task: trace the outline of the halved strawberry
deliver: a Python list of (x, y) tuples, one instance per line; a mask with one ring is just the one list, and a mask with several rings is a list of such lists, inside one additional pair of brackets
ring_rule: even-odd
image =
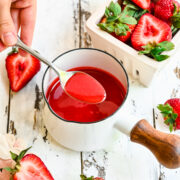
[(3, 169), (11, 173), (13, 180), (54, 180), (54, 179), (50, 173), (45, 165), (40, 158), (33, 154), (29, 154), (25, 155), (26, 153), (30, 148), (24, 150), (18, 155), (10, 151), (12, 159), (16, 162), (14, 168), (8, 167), (6, 167), (2, 169), (0, 169), (2, 171)]
[(170, 41), (172, 37), (172, 34), (170, 26), (166, 23), (160, 20), (152, 15), (148, 13), (145, 13), (140, 19), (131, 37), (131, 42), (133, 47), (137, 50), (143, 50), (142, 46), (144, 46), (148, 44), (149, 43), (159, 43), (163, 41)]
[(151, 0), (132, 0), (134, 3), (143, 9), (148, 9), (146, 10), (150, 9)]
[(20, 162), (20, 167), (18, 172), (16, 173), (15, 174), (13, 178), (15, 180), (53, 180), (53, 178), (52, 176), (45, 165), (40, 158), (33, 154), (28, 154), (24, 156)]
[(7, 56), (6, 61), (6, 67), (11, 89), (16, 92), (23, 88), (33, 77), (40, 69), (40, 64), (39, 60), (34, 57), (30, 55), (25, 56), (27, 57), (23, 57), (17, 52), (13, 52)]

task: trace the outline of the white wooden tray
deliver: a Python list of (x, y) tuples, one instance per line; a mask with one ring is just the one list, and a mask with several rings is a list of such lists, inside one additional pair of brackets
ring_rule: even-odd
[(97, 25), (100, 21), (104, 14), (105, 9), (107, 4), (104, 4), (104, 5), (91, 15), (91, 17), (87, 20), (86, 25), (86, 29), (92, 40), (92, 43), (94, 47), (108, 52), (117, 58), (124, 66), (128, 73), (128, 74), (132, 75), (132, 77), (140, 81), (143, 85), (148, 86), (149, 86), (152, 81), (154, 77), (163, 68), (172, 61), (173, 61), (173, 55), (177, 50), (180, 45), (180, 31), (173, 37), (172, 41), (175, 45), (175, 49), (174, 50), (167, 53), (171, 57), (164, 61), (160, 62), (158, 62), (144, 55), (138, 55), (138, 51), (137, 51), (128, 45), (124, 43), (113, 37), (113, 36), (106, 32), (101, 30)]

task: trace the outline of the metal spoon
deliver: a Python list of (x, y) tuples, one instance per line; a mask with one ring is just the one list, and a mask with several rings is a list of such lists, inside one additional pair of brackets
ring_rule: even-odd
[[(52, 63), (48, 61), (38, 53), (34, 50), (29, 47), (22, 42), (18, 36), (17, 41), (17, 42), (15, 46), (16, 46), (24, 50), (29, 53), (33, 56), (35, 57), (50, 67), (55, 71), (59, 78), (61, 85), (61, 86), (66, 93), (70, 96), (81, 101), (85, 101), (83, 99), (79, 98), (79, 95), (78, 98), (68, 93), (67, 92), (65, 89), (66, 84), (69, 80), (70, 78), (76, 74), (81, 73), (86, 74), (88, 77), (89, 75), (83, 72), (77, 71), (65, 71), (61, 70), (56, 66)], [(104, 92), (104, 98), (103, 98), (100, 100), (96, 102), (91, 101), (91, 100), (86, 101), (84, 102), (91, 103), (99, 103), (104, 101), (106, 97), (106, 94), (104, 88), (100, 85), (99, 81), (98, 83), (95, 79), (93, 80), (97, 82), (95, 83), (97, 83), (103, 88)]]

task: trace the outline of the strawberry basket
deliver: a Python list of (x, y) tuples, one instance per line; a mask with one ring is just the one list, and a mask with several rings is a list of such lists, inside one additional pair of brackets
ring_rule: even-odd
[(140, 82), (145, 86), (148, 87), (151, 83), (154, 77), (168, 64), (173, 61), (173, 56), (179, 47), (180, 45), (180, 31), (177, 32), (173, 37), (171, 41), (176, 46), (173, 50), (166, 53), (169, 57), (169, 58), (165, 60), (160, 62), (153, 59), (145, 55), (138, 55), (138, 51), (129, 45), (117, 39), (110, 34), (100, 29), (97, 25), (101, 20), (104, 15), (105, 9), (109, 5), (105, 4), (93, 13), (87, 21), (86, 23), (86, 27), (87, 31), (90, 36), (92, 41), (93, 47), (103, 50), (111, 54), (117, 58), (124, 66), (128, 74), (132, 76), (132, 77)]

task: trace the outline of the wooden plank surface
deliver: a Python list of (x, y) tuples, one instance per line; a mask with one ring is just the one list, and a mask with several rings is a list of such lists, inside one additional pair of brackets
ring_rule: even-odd
[(7, 50), (2, 53), (1, 52), (0, 59), (0, 133), (6, 133), (7, 129), (7, 122), (9, 110), (9, 85), (7, 76), (5, 66), (5, 59), (7, 54)]
[[(55, 179), (59, 180), (63, 179), (72, 180), (79, 180), (81, 170), (80, 157), (80, 153), (71, 151), (64, 148), (57, 144), (52, 138), (49, 134), (46, 129), (43, 121), (42, 110), (44, 102), (42, 98), (41, 86), (42, 76), (46, 66), (42, 64), (41, 72), (38, 73), (26, 87), (19, 92), (15, 93), (11, 92), (11, 100), (10, 98), (11, 105), (9, 121), (9, 132), (14, 133), (19, 137), (24, 138), (28, 146), (32, 146), (31, 152), (37, 154), (45, 163), (49, 169)], [(77, 6), (73, 5), (78, 3), (78, 1), (63, 1), (63, 3), (59, 2), (61, 1), (52, 0), (50, 4), (48, 0), (39, 0), (38, 3), (37, 26), (36, 27), (34, 38), (33, 48), (38, 50), (41, 54), (51, 61), (52, 60), (61, 53), (70, 49), (75, 48), (76, 44), (75, 41), (75, 37), (78, 36), (77, 31), (74, 30), (73, 24), (75, 24), (74, 17), (74, 12)]]
[[(0, 54), (0, 133), (5, 133), (8, 128), (9, 133), (13, 133), (20, 137), (24, 138), (28, 146), (33, 145), (31, 151), (41, 157), (54, 176), (55, 180), (80, 180), (79, 176), (81, 172), (89, 176), (93, 175), (102, 177), (108, 180), (180, 180), (180, 169), (174, 170), (169, 170), (160, 165), (149, 151), (139, 145), (130, 142), (129, 138), (114, 129), (114, 141), (104, 150), (96, 152), (88, 152), (84, 153), (74, 152), (62, 147), (54, 141), (44, 126), (42, 110), (44, 103), (42, 97), (41, 82), (43, 73), (46, 67), (42, 64), (41, 72), (36, 75), (33, 79), (23, 90), (16, 94), (11, 92), (9, 97), (9, 86), (3, 60), (5, 58), (7, 51)], [(33, 47), (50, 60), (51, 60), (61, 53), (70, 49), (80, 47), (91, 47), (91, 41), (85, 29), (85, 22), (92, 12), (107, 0), (74, 0), (60, 1), (52, 0), (51, 3), (47, 0), (38, 0), (38, 7), (37, 24), (34, 39)], [(162, 72), (154, 82), (150, 88), (145, 88), (138, 83), (131, 79), (131, 86), (128, 101), (127, 108), (130, 114), (143, 116), (154, 126), (158, 129), (168, 132), (168, 128), (164, 125), (161, 117), (155, 108), (155, 121), (153, 121), (153, 109), (157, 104), (162, 103), (167, 99), (171, 97), (180, 97), (180, 63), (177, 61)], [(177, 54), (174, 59), (178, 59), (180, 54)]]
[[(179, 56), (180, 58), (180, 53), (178, 52), (179, 53), (175, 54), (173, 58), (174, 62), (173, 62), (161, 72), (157, 78), (154, 82), (153, 87), (153, 91), (154, 97), (153, 102), (154, 100), (155, 118), (156, 128), (164, 132), (170, 133), (169, 132), (169, 130), (168, 126), (165, 125), (163, 121), (164, 121), (161, 115), (157, 109), (157, 105), (165, 103), (168, 99), (178, 97), (176, 98), (180, 98), (180, 70), (179, 72), (180, 65)], [(160, 169), (160, 175), (159, 179), (162, 180), (179, 180), (180, 178), (180, 168), (173, 170), (168, 169), (164, 167), (161, 164)], [(172, 133), (179, 134), (180, 136), (180, 130), (178, 130)]]
[[(120, 133), (115, 131), (114, 136), (115, 141), (113, 142), (107, 150), (96, 152), (83, 153), (82, 155), (83, 169), (83, 173), (89, 176), (93, 175), (102, 177), (108, 180), (130, 179), (134, 180), (139, 179), (139, 180), (144, 179), (151, 180), (158, 179), (159, 167), (158, 163), (154, 159), (150, 152), (136, 144), (130, 142), (128, 137)], [(136, 83), (132, 79), (131, 86), (128, 100), (128, 104), (127, 108), (131, 114), (144, 116), (153, 124), (151, 92), (151, 89), (147, 89), (143, 87)], [(91, 42), (84, 28), (84, 24), (89, 16), (98, 6), (95, 0), (88, 1), (86, 0), (81, 0), (81, 28), (82, 26), (81, 33), (82, 33), (81, 44), (82, 47), (92, 47)], [(145, 107), (142, 99), (145, 97), (150, 97), (147, 99), (149, 102)], [(100, 5), (106, 1), (98, 1)], [(143, 166), (143, 171), (141, 170)]]

